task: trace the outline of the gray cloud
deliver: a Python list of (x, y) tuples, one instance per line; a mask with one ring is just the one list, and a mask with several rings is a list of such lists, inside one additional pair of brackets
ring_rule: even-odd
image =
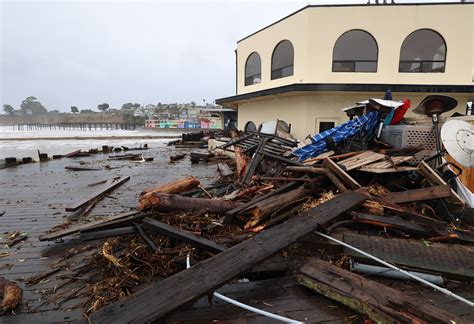
[[(237, 40), (308, 4), (308, 1), (290, 1), (109, 1), (65, 1), (61, 2), (27, 1), (4, 1), (0, 3), (1, 31), (1, 50), (0, 103), (7, 103), (17, 107), (26, 96), (34, 95), (49, 109), (68, 111), (71, 104), (83, 108), (95, 108), (100, 102), (108, 102), (113, 107), (120, 107), (123, 103), (131, 101), (144, 104), (162, 102), (209, 101), (235, 93), (235, 63), (234, 51)], [(367, 3), (363, 1), (310, 1), (314, 4), (321, 3)]]

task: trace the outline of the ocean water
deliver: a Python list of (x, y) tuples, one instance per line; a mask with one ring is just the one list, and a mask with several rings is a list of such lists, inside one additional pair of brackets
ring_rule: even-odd
[[(73, 130), (27, 130), (19, 131), (11, 126), (0, 126), (0, 159), (7, 157), (14, 157), (18, 158), (27, 157), (31, 157), (36, 160), (38, 159), (38, 150), (51, 156), (57, 154), (65, 154), (79, 149), (86, 150), (93, 148), (101, 148), (103, 145), (137, 147), (147, 143), (150, 147), (155, 146), (164, 146), (171, 138), (180, 136), (181, 132), (161, 132), (147, 129), (125, 130), (81, 130), (77, 129)], [(158, 138), (156, 137), (169, 137), (167, 138)]]

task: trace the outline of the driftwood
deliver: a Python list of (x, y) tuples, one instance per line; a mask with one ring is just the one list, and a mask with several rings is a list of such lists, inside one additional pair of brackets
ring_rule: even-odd
[[(236, 164), (237, 172), (237, 176), (240, 177), (244, 175), (246, 171), (248, 158), (243, 151), (243, 149), (239, 146), (235, 145), (234, 148), (234, 152)], [(234, 130), (234, 129), (230, 131), (232, 139), (237, 139), (239, 136), (236, 130)]]
[(296, 216), (284, 223), (271, 228), (200, 263), (161, 281), (152, 283), (146, 288), (125, 299), (110, 304), (90, 316), (93, 323), (148, 323), (157, 320), (173, 310), (198, 297), (202, 296), (255, 266), (278, 251), (318, 228), (338, 219), (345, 212), (360, 204), (366, 197), (354, 192), (348, 191), (310, 210), (304, 214)]
[(88, 205), (97, 199), (103, 197), (108, 193), (112, 191), (130, 179), (129, 175), (128, 177), (123, 177), (114, 182), (112, 182), (104, 188), (85, 199), (64, 209), (68, 212), (75, 211)]
[(62, 230), (41, 235), (39, 237), (39, 241), (52, 240), (66, 236), (83, 231), (92, 230), (103, 225), (113, 221), (128, 219), (137, 219), (145, 216), (138, 211), (131, 211), (116, 215), (103, 217), (102, 219), (83, 224), (79, 224)]
[(216, 199), (193, 198), (176, 195), (159, 193), (155, 192), (148, 198), (148, 202), (155, 208), (159, 210), (167, 210), (165, 211), (174, 210), (193, 211), (207, 209), (212, 213), (221, 214), (233, 209), (241, 205), (241, 203), (235, 202)]
[(152, 203), (149, 199), (153, 200), (152, 196), (154, 193), (173, 194), (184, 192), (189, 190), (200, 185), (200, 182), (196, 178), (192, 177), (187, 177), (185, 178), (179, 179), (175, 181), (167, 183), (158, 187), (148, 189), (142, 192), (139, 199), (139, 204), (138, 209), (142, 211), (146, 210), (152, 207)]
[(251, 208), (250, 212), (251, 218), (247, 222), (243, 228), (250, 228), (256, 225), (269, 217), (274, 213), (281, 209), (281, 207), (292, 204), (294, 202), (300, 200), (308, 195), (309, 191), (301, 187), (282, 194), (276, 195), (268, 198), (257, 203)]
[(360, 313), (367, 315), (374, 321), (378, 323), (396, 323), (400, 322), (415, 323), (437, 323), (441, 322), (446, 323), (466, 323), (467, 321), (454, 314), (430, 304), (426, 299), (412, 297), (402, 292), (370, 280), (366, 277), (352, 273), (348, 271), (321, 260), (313, 258), (300, 270), (304, 274), (298, 277), (298, 281), (305, 286), (312, 289), (329, 298), (337, 301)]
[(226, 249), (225, 247), (207, 239), (191, 234), (169, 225), (156, 220), (150, 218), (146, 218), (143, 222), (143, 226), (162, 234), (177, 240), (197, 247), (203, 250), (213, 253), (218, 253), (223, 251)]
[(3, 298), (0, 304), (0, 315), (1, 315), (10, 310), (13, 310), (21, 303), (22, 299), (23, 290), (14, 282), (7, 280), (3, 278), (0, 278), (0, 294)]

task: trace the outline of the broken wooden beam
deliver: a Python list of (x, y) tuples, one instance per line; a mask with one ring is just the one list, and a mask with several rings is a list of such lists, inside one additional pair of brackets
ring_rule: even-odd
[(319, 174), (327, 176), (336, 187), (342, 192), (347, 191), (347, 188), (342, 182), (333, 172), (326, 168), (307, 166), (287, 166), (286, 169), (293, 172), (297, 172), (313, 174)]
[(233, 175), (233, 172), (226, 163), (217, 163), (217, 168), (221, 175), (224, 176), (224, 177)]
[(334, 162), (329, 158), (327, 156), (323, 161), (323, 166), (332, 172), (343, 182), (345, 186), (349, 187), (351, 189), (357, 189), (362, 187), (357, 181), (350, 176), (347, 172), (342, 169)]
[(91, 315), (92, 322), (103, 323), (115, 323), (119, 322), (136, 323), (149, 323), (162, 317), (174, 309), (219, 287), (238, 275), (250, 269), (298, 239), (320, 227), (338, 219), (346, 212), (360, 204), (365, 200), (367, 196), (351, 191), (339, 195), (332, 199), (309, 210), (305, 214), (298, 215), (281, 224), (271, 228), (196, 265), (161, 281), (150, 284), (149, 286), (124, 300), (120, 300), (108, 305)]
[(435, 235), (439, 233), (430, 228), (417, 223), (405, 220), (392, 217), (372, 215), (362, 213), (352, 212), (353, 218), (351, 219), (355, 222), (385, 228), (389, 230), (391, 229), (393, 230), (405, 232), (409, 234), (413, 234), (418, 236), (427, 237), (431, 235)]
[(145, 218), (141, 224), (146, 227), (159, 233), (185, 243), (189, 244), (206, 251), (213, 253), (219, 253), (227, 249), (225, 246), (218, 244), (213, 241), (191, 234), (187, 233), (184, 231), (154, 219), (149, 218)]
[(123, 177), (112, 183), (108, 185), (104, 188), (85, 199), (68, 207), (65, 208), (66, 211), (69, 212), (75, 211), (86, 206), (98, 198), (104, 196), (108, 193), (112, 191), (130, 179), (129, 175), (128, 177)]
[(145, 232), (140, 224), (134, 222), (133, 225), (136, 231), (149, 247), (155, 252), (159, 252), (161, 250), (160, 249), (148, 234)]
[(282, 207), (287, 206), (291, 206), (295, 201), (299, 201), (304, 197), (308, 196), (309, 192), (306, 188), (301, 187), (278, 195), (275, 195), (259, 202), (252, 206), (248, 212), (251, 216), (249, 220), (246, 223), (244, 227), (246, 229), (253, 227), (262, 221), (268, 218), (273, 214), (279, 211)]
[(193, 211), (207, 209), (212, 213), (221, 214), (240, 206), (243, 203), (216, 199), (192, 198), (178, 195), (166, 194), (155, 192), (148, 199), (148, 201), (155, 209), (168, 211), (173, 210)]
[(139, 200), (139, 204), (138, 209), (142, 211), (152, 208), (151, 200), (154, 193), (175, 194), (184, 192), (196, 187), (200, 185), (200, 181), (193, 177), (186, 177), (162, 185), (157, 187), (144, 190), (140, 195)]
[(91, 230), (98, 226), (101, 226), (109, 222), (124, 219), (128, 219), (132, 217), (136, 219), (143, 217), (138, 210), (126, 212), (116, 215), (106, 216), (98, 220), (83, 224), (74, 225), (68, 228), (61, 230), (41, 235), (39, 238), (40, 241), (53, 240), (76, 233), (83, 231)]
[(395, 203), (404, 203), (418, 201), (428, 200), (433, 199), (446, 198), (451, 196), (451, 188), (447, 185), (438, 185), (440, 186), (428, 187), (398, 192), (392, 192), (387, 194), (382, 198)]
[(395, 323), (399, 322), (416, 323), (435, 323), (439, 322), (448, 323), (466, 323), (466, 321), (454, 314), (430, 304), (427, 299), (413, 297), (408, 295), (401, 291), (389, 287), (371, 280), (366, 277), (347, 271), (320, 259), (312, 258), (301, 269), (302, 275), (298, 277), (298, 281), (303, 285), (329, 298), (339, 302), (360, 313), (368, 316), (374, 321), (378, 323)]
[(232, 222), (234, 216), (241, 212), (243, 210), (248, 208), (262, 200), (267, 199), (267, 198), (277, 194), (282, 193), (295, 188), (301, 185), (295, 182), (291, 182), (279, 188), (272, 192), (256, 197), (250, 201), (239, 206), (231, 210), (226, 212), (225, 216), (224, 223), (228, 223)]
[(96, 231), (92, 231), (81, 233), (81, 240), (85, 241), (96, 240), (112, 237), (119, 236), (127, 235), (131, 234), (135, 234), (136, 232), (134, 228), (130, 226), (126, 227), (122, 227), (110, 229)]

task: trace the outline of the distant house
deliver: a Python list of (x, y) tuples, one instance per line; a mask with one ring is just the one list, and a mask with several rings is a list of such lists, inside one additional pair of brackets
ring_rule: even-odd
[(465, 113), (466, 103), (474, 99), (474, 3), (421, 3), (419, 4), (365, 5), (313, 5), (307, 6), (237, 42), (236, 95), (215, 100), (225, 107), (237, 109), (239, 129), (243, 129), (247, 121), (259, 123), (280, 118), (292, 124), (292, 133), (301, 138), (348, 119), (341, 109), (364, 99), (382, 97), (385, 91), (390, 89), (395, 99), (410, 99), (415, 106), (424, 96), (434, 93), (443, 93), (455, 97), (459, 102), (456, 112)]

